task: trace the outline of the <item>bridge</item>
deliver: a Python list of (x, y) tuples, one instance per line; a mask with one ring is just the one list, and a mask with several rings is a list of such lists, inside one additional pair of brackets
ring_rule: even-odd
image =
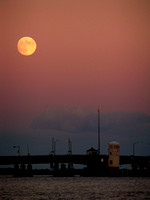
[(105, 156), (93, 155), (92, 156), (86, 155), (29, 155), (27, 156), (23, 155), (21, 156), (0, 156), (0, 165), (5, 165), (22, 164), (41, 164), (56, 163), (70, 163), (70, 162), (74, 164), (81, 164), (86, 165), (90, 162), (98, 160), (102, 160), (100, 159), (103, 158), (105, 162), (106, 160), (107, 162), (108, 156), (104, 155)]
[[(73, 164), (81, 164), (87, 166), (81, 171), (83, 172), (79, 175), (88, 176), (116, 176), (120, 175), (120, 172), (118, 167), (109, 167), (108, 163), (109, 161), (109, 156), (107, 155), (70, 155), (72, 154), (64, 155), (55, 155), (51, 154), (53, 155), (32, 155), (4, 156), (0, 156), (0, 164), (1, 166), (8, 165), (14, 165), (13, 174), (15, 176), (31, 176), (33, 175), (32, 164), (49, 164), (52, 169), (52, 175), (55, 176), (73, 176), (74, 174)], [(131, 164), (132, 166), (132, 174), (130, 175), (139, 176), (150, 176), (150, 156), (124, 156), (122, 155), (119, 157), (120, 165)], [(69, 164), (67, 169), (65, 164)], [(61, 169), (59, 165), (59, 164), (61, 164)]]
[[(80, 164), (87, 165), (92, 162), (101, 162), (107, 165), (108, 159), (108, 155), (23, 155), (21, 156), (0, 156), (0, 165), (5, 165), (24, 164), (39, 164), (58, 163), (67, 163)], [(120, 165), (131, 164), (132, 164), (134, 160), (134, 163), (139, 164), (146, 166), (149, 164), (150, 164), (150, 156), (136, 156), (120, 155)]]

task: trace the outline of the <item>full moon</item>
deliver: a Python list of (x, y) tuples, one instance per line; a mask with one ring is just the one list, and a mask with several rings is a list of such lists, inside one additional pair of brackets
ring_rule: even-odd
[(29, 37), (22, 37), (18, 42), (17, 47), (18, 51), (23, 55), (27, 56), (31, 55), (35, 52), (37, 44), (36, 46), (36, 43), (33, 38)]

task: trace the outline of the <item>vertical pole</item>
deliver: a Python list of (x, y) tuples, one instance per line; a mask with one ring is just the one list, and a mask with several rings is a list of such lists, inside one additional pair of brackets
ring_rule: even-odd
[(134, 143), (133, 144), (133, 156), (135, 156), (135, 145), (140, 142), (136, 142)]
[(72, 143), (69, 137), (68, 139), (68, 154), (72, 154)]
[(52, 138), (52, 153), (54, 156), (55, 152), (55, 145), (54, 138)]
[(28, 157), (30, 155), (29, 152), (29, 145), (27, 143), (27, 147)]
[(100, 115), (99, 106), (98, 109), (98, 155), (100, 155)]
[(20, 156), (21, 155), (20, 146), (18, 146), (18, 155)]

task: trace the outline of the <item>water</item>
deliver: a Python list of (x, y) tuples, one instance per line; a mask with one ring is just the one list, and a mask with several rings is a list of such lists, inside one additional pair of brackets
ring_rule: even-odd
[(113, 199), (116, 200), (132, 200), (136, 199), (137, 200), (150, 199), (150, 178), (121, 177), (112, 177), (114, 178), (108, 177), (60, 177), (40, 176), (36, 176), (29, 178), (16, 178), (9, 176), (0, 176), (0, 200), (105, 200)]

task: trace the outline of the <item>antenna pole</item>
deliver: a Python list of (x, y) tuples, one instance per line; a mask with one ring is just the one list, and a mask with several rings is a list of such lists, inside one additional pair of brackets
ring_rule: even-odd
[(98, 106), (98, 155), (100, 155), (100, 111)]

